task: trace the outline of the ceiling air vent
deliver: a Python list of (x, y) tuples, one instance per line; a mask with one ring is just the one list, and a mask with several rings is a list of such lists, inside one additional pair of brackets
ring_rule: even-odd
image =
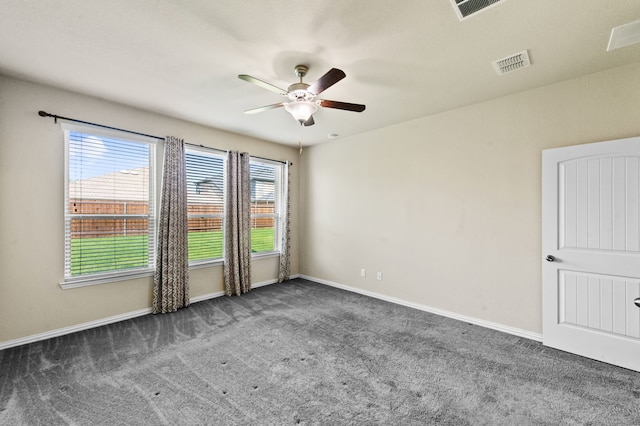
[(484, 9), (503, 0), (450, 0), (460, 20), (461, 20)]
[(527, 50), (520, 52), (498, 60), (494, 61), (493, 64), (495, 70), (498, 75), (502, 75), (531, 65), (530, 59)]

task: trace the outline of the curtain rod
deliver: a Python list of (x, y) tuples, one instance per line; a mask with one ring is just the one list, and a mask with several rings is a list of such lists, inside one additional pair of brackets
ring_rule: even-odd
[(43, 110), (38, 111), (38, 115), (42, 117), (50, 117), (54, 118), (54, 122), (57, 123), (57, 120), (60, 119), (94, 126), (102, 128), (124, 132), (161, 140), (165, 141), (165, 138), (148, 134), (132, 131), (124, 129), (113, 127), (100, 124), (62, 116), (57, 115), (48, 113)]
[[(164, 137), (157, 136), (138, 132), (124, 129), (81, 120), (57, 115), (48, 113), (42, 110), (38, 111), (38, 115), (42, 117), (50, 117), (54, 118), (54, 122), (57, 123), (57, 120), (60, 119), (78, 123), (85, 124), (102, 128), (119, 131), (160, 140), (165, 141)], [(228, 151), (207, 147), (203, 145), (200, 145), (188, 143), (185, 142), (185, 145), (210, 149), (216, 150), (222, 152), (228, 152)], [(276, 160), (255, 156), (251, 156), (251, 157), (269, 161), (274, 161), (282, 163), (288, 163), (285, 161)], [(294, 164), (291, 162), (287, 162), (291, 165)]]

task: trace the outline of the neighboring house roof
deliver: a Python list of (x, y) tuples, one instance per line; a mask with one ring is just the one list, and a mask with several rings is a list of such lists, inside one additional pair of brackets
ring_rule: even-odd
[(252, 179), (251, 184), (251, 201), (274, 201), (275, 199), (274, 189), (275, 186), (273, 182), (262, 180), (256, 180)]
[[(147, 191), (149, 180), (149, 171), (147, 166), (133, 169), (114, 172), (86, 179), (81, 179), (69, 182), (69, 199), (109, 200), (132, 201), (146, 201), (148, 196)], [(190, 204), (222, 204), (224, 195), (219, 176), (214, 176), (195, 183), (188, 183), (187, 192)], [(251, 179), (251, 201), (275, 201), (273, 177), (266, 175), (260, 175)]]
[(136, 201), (146, 201), (148, 197), (149, 171), (147, 167), (142, 167), (133, 169), (114, 172), (86, 179), (81, 179), (69, 182), (69, 199), (121, 200)]
[(215, 183), (221, 181), (221, 177), (214, 177), (206, 179), (193, 183), (187, 183), (187, 189), (188, 199), (190, 204), (222, 204), (224, 199), (224, 194), (220, 184)]
[(275, 201), (275, 171), (273, 167), (259, 164), (251, 164), (251, 181), (250, 185), (251, 189), (251, 201)]
[[(213, 197), (217, 201), (222, 202), (223, 198), (223, 194), (222, 184), (223, 180), (220, 175), (212, 175), (211, 177), (195, 182), (195, 184), (189, 184), (188, 191), (190, 202), (197, 203), (202, 200), (202, 202), (210, 203), (213, 201), (207, 201)], [(275, 201), (275, 196), (274, 191), (275, 187), (274, 182), (274, 174), (271, 168), (271, 175), (264, 173), (259, 170), (256, 174), (256, 166), (252, 166), (252, 176), (250, 184), (251, 196), (251, 201)]]

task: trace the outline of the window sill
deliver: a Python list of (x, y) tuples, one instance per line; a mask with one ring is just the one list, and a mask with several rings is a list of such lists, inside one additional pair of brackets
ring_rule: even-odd
[(203, 268), (210, 267), (222, 266), (224, 263), (223, 259), (217, 259), (213, 260), (193, 261), (189, 263), (189, 270), (199, 269)]
[(277, 251), (271, 251), (269, 252), (252, 253), (251, 258), (254, 259), (258, 259), (274, 257), (279, 257), (281, 252)]
[(135, 279), (145, 277), (153, 277), (154, 271), (152, 270), (147, 269), (131, 272), (118, 274), (98, 275), (90, 277), (72, 278), (62, 282), (59, 284), (62, 289), (69, 289), (89, 286)]
[[(214, 260), (193, 261), (189, 263), (189, 269), (199, 269), (209, 267), (224, 266), (224, 259), (216, 259)], [(275, 257), (280, 257), (280, 252), (276, 251), (268, 251), (270, 252), (251, 253), (251, 260)]]
[[(90, 277), (74, 278), (58, 283), (62, 289), (70, 289), (109, 283), (114, 282), (129, 280), (146, 277), (153, 277), (154, 271), (149, 269), (140, 271), (117, 274), (102, 275), (98, 275)], [(201, 268), (221, 266), (224, 264), (223, 258), (210, 261), (196, 261), (189, 264), (189, 270), (201, 269)], [(271, 252), (252, 253), (251, 258), (253, 260), (266, 259), (280, 256), (280, 252), (276, 251), (269, 251)]]

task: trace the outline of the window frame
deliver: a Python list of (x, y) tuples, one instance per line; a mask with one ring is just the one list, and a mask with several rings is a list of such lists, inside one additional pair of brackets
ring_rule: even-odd
[[(278, 256), (281, 254), (281, 246), (283, 223), (283, 211), (286, 194), (284, 194), (284, 178), (285, 164), (280, 161), (250, 156), (250, 171), (253, 164), (271, 166), (275, 168), (274, 185), (274, 214), (259, 214), (255, 215), (251, 212), (251, 220), (258, 218), (273, 217), (274, 223), (274, 246), (273, 250), (257, 252), (251, 252), (251, 257), (256, 258)], [(250, 188), (251, 186), (251, 175), (250, 177)]]
[[(121, 131), (105, 129), (89, 125), (75, 124), (62, 121), (61, 126), (64, 133), (64, 231), (64, 279), (58, 284), (64, 289), (73, 288), (152, 276), (155, 268), (157, 247), (156, 241), (157, 237), (158, 216), (157, 181), (158, 168), (157, 161), (157, 139), (137, 135)], [(147, 144), (149, 148), (148, 170), (148, 199), (149, 203), (148, 214), (144, 215), (137, 214), (127, 215), (139, 219), (143, 217), (148, 220), (147, 237), (147, 247), (148, 261), (145, 267), (94, 273), (72, 276), (70, 272), (71, 252), (71, 228), (70, 224), (74, 217), (83, 216), (92, 216), (88, 214), (79, 214), (75, 215), (69, 212), (70, 201), (69, 197), (70, 179), (70, 132), (80, 133), (87, 137), (91, 136), (116, 139), (128, 142)], [(122, 215), (114, 214), (99, 215), (105, 217), (122, 217)]]
[[(226, 186), (227, 162), (227, 158), (223, 151), (213, 148), (203, 146), (189, 145), (185, 145), (185, 159), (187, 152), (201, 153), (207, 156), (218, 157), (222, 160), (223, 167), (222, 165), (223, 182), (222, 193), (223, 201), (221, 214), (188, 214), (188, 219), (197, 218), (220, 218), (222, 222), (221, 228), (222, 234), (222, 253), (221, 257), (217, 258), (200, 259), (188, 261), (189, 269), (195, 269), (212, 266), (221, 265), (224, 263), (225, 244), (224, 233), (224, 226), (226, 210), (227, 196)], [(189, 201), (187, 201), (187, 205), (189, 205)]]
[[(65, 242), (64, 265), (64, 278), (59, 284), (63, 289), (67, 289), (153, 276), (155, 268), (157, 252), (157, 240), (159, 205), (160, 201), (158, 192), (162, 179), (162, 164), (158, 164), (158, 158), (162, 156), (163, 144), (158, 147), (159, 139), (130, 133), (125, 131), (107, 129), (89, 124), (78, 124), (64, 121), (60, 123), (64, 133), (64, 238)], [(69, 212), (70, 154), (70, 132), (77, 132), (89, 136), (102, 137), (147, 144), (149, 148), (149, 215), (134, 214), (129, 216), (143, 217), (149, 221), (148, 236), (148, 263), (146, 267), (126, 270), (92, 273), (76, 276), (70, 276), (70, 246), (71, 236), (69, 223), (74, 215)], [(252, 258), (275, 257), (281, 254), (281, 239), (283, 227), (283, 210), (286, 199), (284, 180), (285, 164), (280, 161), (250, 156), (250, 170), (253, 163), (275, 167), (274, 214), (251, 214), (251, 219), (263, 217), (274, 217), (274, 246), (273, 250), (250, 253)], [(189, 261), (189, 269), (217, 266), (224, 264), (224, 225), (227, 203), (226, 173), (228, 165), (227, 157), (222, 150), (204, 146), (188, 145), (185, 150), (221, 158), (223, 165), (223, 213), (210, 215), (222, 219), (222, 257)], [(188, 217), (203, 217), (200, 213)], [(111, 216), (123, 216), (114, 214)], [(111, 215), (101, 215), (106, 217)]]

